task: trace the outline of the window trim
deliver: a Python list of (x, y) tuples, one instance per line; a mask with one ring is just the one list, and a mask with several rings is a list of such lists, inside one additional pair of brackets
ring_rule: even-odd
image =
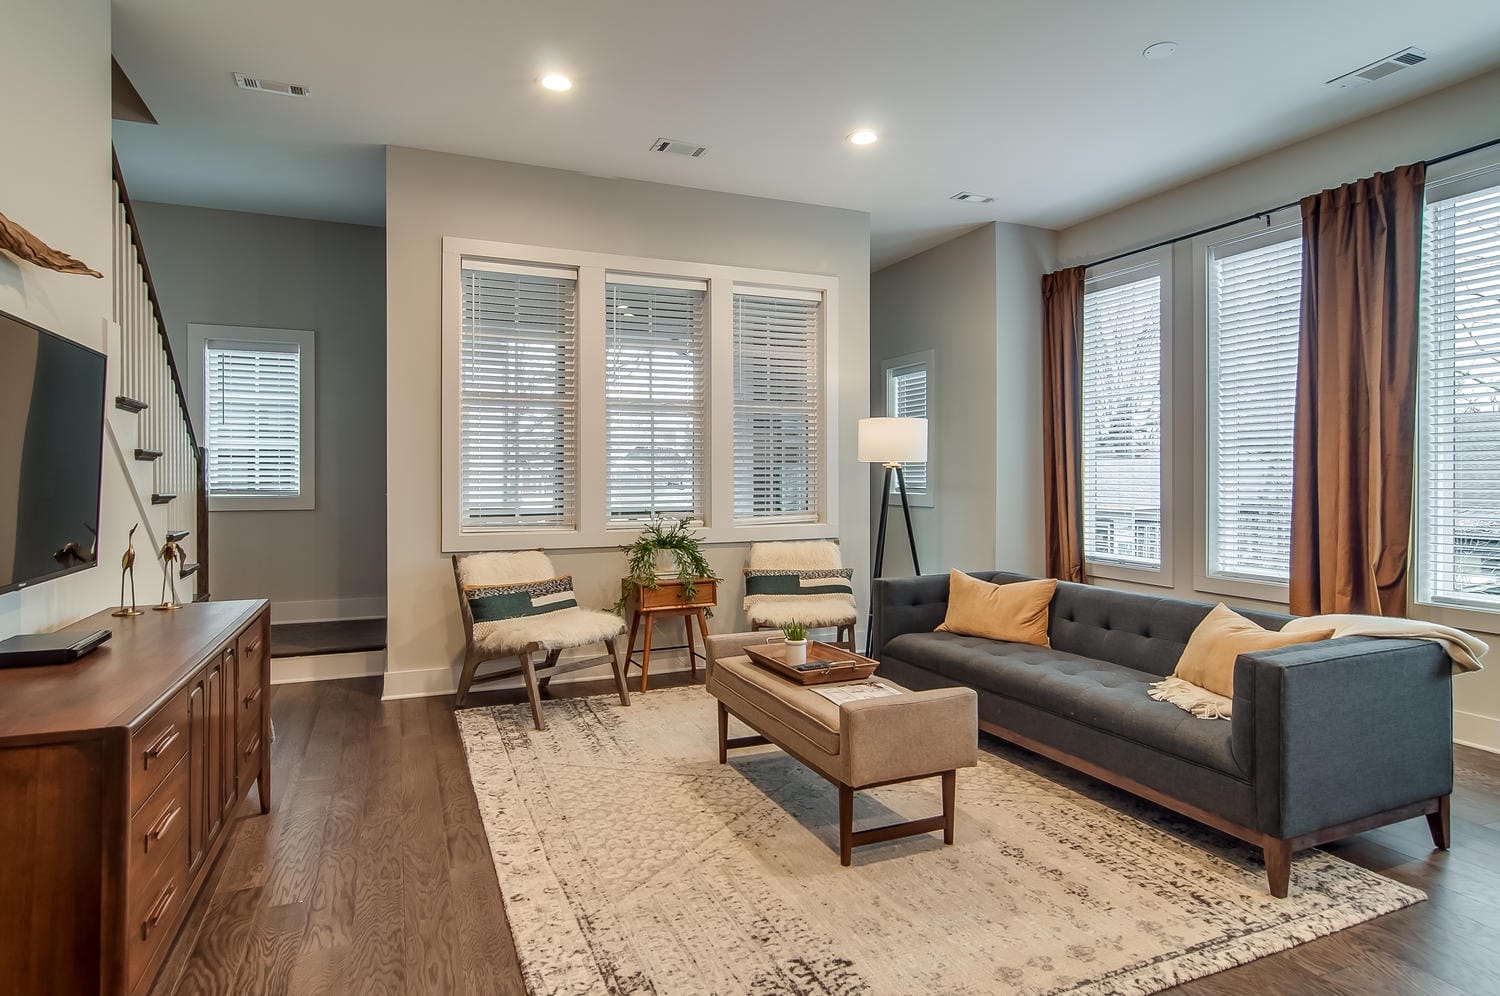
[(1220, 246), (1264, 240), (1266, 244), (1282, 240), (1275, 237), (1301, 228), (1300, 209), (1293, 207), (1275, 213), (1262, 220), (1252, 220), (1196, 238), (1191, 242), (1193, 299), (1192, 308), (1194, 355), (1193, 369), (1195, 410), (1203, 415), (1195, 421), (1193, 432), (1194, 528), (1194, 591), (1284, 604), (1289, 600), (1289, 585), (1211, 573), (1209, 533), (1211, 527), (1209, 493), (1210, 472), (1212, 467), (1210, 421), (1213, 415), (1210, 405), (1209, 365), (1210, 361), (1209, 318), (1209, 252)]
[[(1146, 270), (1153, 270), (1160, 278), (1160, 417), (1159, 490), (1161, 507), (1160, 566), (1154, 569), (1091, 561), (1087, 556), (1087, 537), (1082, 543), (1085, 575), (1091, 579), (1097, 578), (1165, 588), (1174, 588), (1173, 415), (1173, 374), (1176, 346), (1173, 328), (1174, 302), (1173, 257), (1171, 247), (1167, 246), (1134, 254), (1107, 264), (1108, 269), (1090, 267), (1085, 274), (1085, 292), (1113, 287), (1140, 279)], [(1083, 481), (1081, 437), (1079, 443), (1079, 481)], [(1079, 356), (1080, 380), (1083, 358)], [(1082, 332), (1080, 328), (1080, 350), (1082, 346)]]
[[(934, 470), (937, 462), (933, 431), (934, 423), (936, 370), (935, 349), (928, 349), (893, 357), (881, 363), (881, 382), (883, 386), (883, 411), (889, 416), (894, 415), (894, 399), (892, 393), (892, 375), (897, 371), (913, 367), (921, 367), (925, 373), (928, 428), (928, 452), (926, 462), (926, 488), (920, 491), (908, 490), (909, 504), (913, 507), (935, 507)], [(900, 506), (900, 494), (893, 480), (892, 488), (886, 497), (887, 503)]]
[(208, 510), (212, 512), (312, 510), (316, 508), (316, 334), (312, 331), (189, 323), (187, 327), (189, 356), (189, 400), (199, 438), (204, 446), (208, 445), (205, 393), (207, 343), (224, 341), (251, 344), (271, 343), (297, 345), (299, 354), (299, 467), (300, 489), (296, 496), (223, 496), (205, 495)]
[[(1412, 532), (1409, 556), (1412, 579), (1410, 594), (1413, 607), (1421, 607), (1417, 615), (1443, 624), (1484, 633), (1496, 628), (1500, 606), (1482, 604), (1456, 596), (1432, 595), (1423, 560), (1425, 547), (1421, 498), (1426, 467), (1421, 439), (1424, 432), (1427, 409), (1420, 374), (1425, 365), (1420, 359), (1416, 403), (1417, 432), (1414, 442)], [(1500, 186), (1500, 152), (1490, 149), (1443, 163), (1429, 170), (1424, 190), (1424, 205)], [(1426, 344), (1419, 322), (1419, 351), (1425, 352)], [(1426, 251), (1424, 219), (1423, 256)]]
[[(839, 431), (838, 410), (838, 277), (832, 276), (633, 256), (446, 236), (442, 239), (441, 387), (441, 548), (444, 553), (500, 550), (613, 548), (630, 541), (639, 531), (638, 524), (609, 524), (606, 496), (605, 357), (605, 282), (609, 280), (703, 281), (708, 285), (706, 308), (707, 364), (707, 516), (698, 533), (709, 544), (791, 539), (820, 539), (837, 536)], [(460, 275), (465, 259), (487, 260), (506, 266), (564, 267), (577, 270), (578, 523), (576, 528), (482, 530), (464, 527), (459, 517), (459, 390), (462, 293)], [(812, 294), (822, 297), (823, 363), (822, 418), (826, 436), (822, 446), (823, 485), (817, 522), (735, 524), (733, 504), (734, 420), (733, 375), (733, 298), (737, 288), (795, 296)]]

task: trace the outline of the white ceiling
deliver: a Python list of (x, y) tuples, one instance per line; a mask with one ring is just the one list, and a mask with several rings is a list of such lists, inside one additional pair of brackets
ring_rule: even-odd
[[(378, 224), (384, 214), (383, 145), (391, 144), (869, 211), (876, 268), (992, 219), (1058, 228), (1500, 65), (1500, 4), (1491, 0), (1180, 0), (1000, 2), (969, 0), (516, 0), (261, 0), (249, 5), (196, 0), (113, 0), (115, 55), (162, 124), (116, 124), (115, 141), (134, 198)], [(1323, 82), (1409, 45), (1429, 50), (1432, 61), (1358, 90), (1335, 90)], [(311, 86), (307, 100), (239, 91), (230, 77), (234, 71)], [(658, 135), (709, 145), (697, 161), (647, 151)], [(552, 68), (570, 73), (577, 86), (561, 97), (539, 89), (533, 79)], [(1175, 58), (1149, 63), (1140, 50), (1161, 39), (1181, 44)], [(843, 138), (858, 125), (879, 129), (880, 143), (856, 149)], [(987, 207), (947, 201), (961, 188), (997, 197)]]

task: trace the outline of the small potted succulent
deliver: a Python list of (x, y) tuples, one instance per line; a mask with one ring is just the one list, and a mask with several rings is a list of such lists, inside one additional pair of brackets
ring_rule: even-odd
[(807, 637), (808, 631), (806, 625), (799, 623), (790, 623), (782, 628), (786, 648), (785, 657), (785, 662), (789, 667), (796, 668), (806, 664), (808, 643)]

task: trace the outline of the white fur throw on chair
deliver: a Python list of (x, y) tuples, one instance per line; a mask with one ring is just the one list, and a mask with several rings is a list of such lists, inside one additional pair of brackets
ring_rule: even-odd
[[(624, 631), (624, 621), (612, 614), (578, 607), (572, 591), (571, 577), (559, 578), (549, 558), (538, 550), (512, 553), (483, 553), (465, 557), (459, 560), (459, 577), (472, 607), (486, 595), (522, 596), (532, 612), (506, 618), (474, 619), (473, 636), (475, 644), (484, 651), (496, 654), (517, 653), (531, 645), (547, 651), (590, 645), (616, 636)], [(561, 606), (549, 610), (548, 603)]]
[[(858, 618), (854, 595), (851, 591), (846, 593), (791, 594), (758, 594), (745, 596), (744, 607), (750, 624), (779, 629), (794, 622), (811, 627), (853, 625)], [(752, 544), (748, 569), (752, 571), (802, 572), (841, 571), (842, 563), (838, 545), (827, 540)]]

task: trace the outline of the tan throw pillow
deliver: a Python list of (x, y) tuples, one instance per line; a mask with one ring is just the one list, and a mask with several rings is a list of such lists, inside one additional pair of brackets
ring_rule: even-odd
[(1265, 629), (1219, 603), (1194, 630), (1174, 672), (1175, 677), (1225, 697), (1233, 697), (1235, 662), (1241, 654), (1256, 652), (1327, 639), (1332, 636), (1332, 629), (1289, 634)]
[(977, 579), (953, 569), (950, 573), (949, 595), (946, 618), (936, 630), (1050, 648), (1048, 636), (1049, 605), (1058, 581), (1051, 579), (995, 584)]

